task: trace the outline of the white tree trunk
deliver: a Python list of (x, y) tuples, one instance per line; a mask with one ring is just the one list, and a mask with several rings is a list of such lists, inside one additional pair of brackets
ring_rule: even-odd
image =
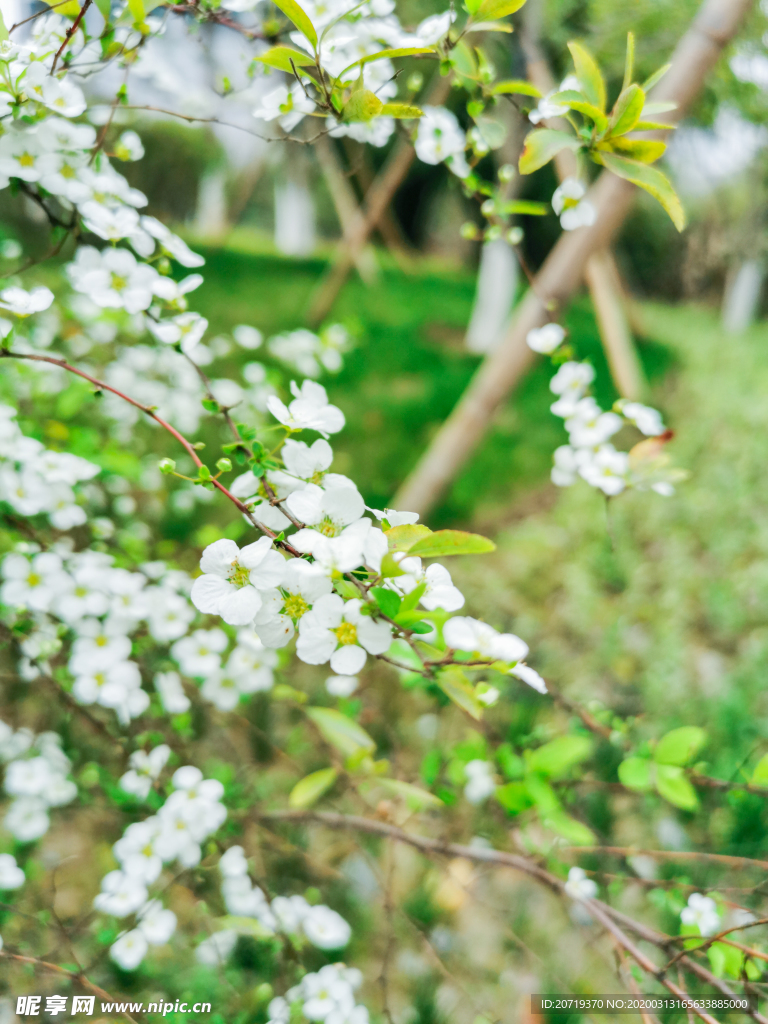
[(760, 260), (745, 260), (729, 279), (724, 295), (722, 313), (722, 323), (726, 332), (734, 334), (744, 331), (752, 324), (756, 316), (766, 272), (765, 266)]
[(312, 195), (306, 183), (290, 180), (277, 180), (275, 184), (274, 204), (275, 222), (275, 243), (278, 250), (286, 255), (303, 257), (310, 255), (315, 247), (315, 208)]
[(494, 350), (500, 341), (508, 321), (518, 281), (518, 266), (516, 257), (510, 246), (502, 238), (484, 244), (482, 248), (475, 300), (466, 337), (467, 348), (472, 352), (486, 353)]
[(204, 175), (200, 181), (194, 227), (196, 232), (202, 236), (218, 237), (226, 232), (228, 224), (226, 188), (227, 180), (225, 168), (215, 168)]

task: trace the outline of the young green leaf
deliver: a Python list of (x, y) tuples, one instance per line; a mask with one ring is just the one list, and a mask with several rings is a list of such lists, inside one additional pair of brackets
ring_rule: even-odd
[(316, 707), (308, 707), (305, 712), (317, 727), (326, 741), (332, 745), (346, 757), (350, 757), (362, 751), (374, 752), (376, 745), (372, 738), (354, 721), (335, 709)]
[(290, 74), (293, 73), (292, 63), (295, 68), (313, 66), (315, 62), (309, 55), (287, 46), (275, 46), (258, 56), (255, 60)]
[(754, 785), (768, 788), (768, 754), (765, 754), (758, 762), (752, 774), (751, 783)]
[(407, 551), (419, 540), (431, 534), (432, 531), (426, 526), (419, 524), (404, 524), (385, 531), (387, 537), (390, 552), (395, 551)]
[(533, 800), (525, 784), (517, 780), (496, 788), (495, 795), (498, 802), (511, 814), (518, 814), (534, 805)]
[(670, 123), (664, 122), (649, 121), (641, 120), (635, 126), (635, 131), (675, 130), (676, 125)]
[[(0, 11), (0, 41), (3, 41), (9, 39), (9, 34), (3, 17)], [(105, 17), (105, 21), (109, 21), (109, 16), (108, 13)]]
[(542, 94), (540, 90), (530, 83), (523, 80), (507, 80), (495, 84), (489, 91), (491, 95), (510, 94), (516, 94), (527, 95), (536, 98), (541, 98)]
[(514, 13), (523, 6), (526, 0), (483, 0), (477, 11), (478, 18), (492, 21), (506, 17)]
[(666, 143), (660, 140), (638, 139), (631, 139), (623, 137), (609, 138), (595, 147), (600, 151), (613, 152), (644, 164), (651, 164), (660, 158), (666, 150)]
[(398, 119), (415, 119), (423, 116), (423, 111), (418, 107), (411, 105), (400, 103), (385, 103), (380, 112), (380, 116), (389, 116)]
[(692, 811), (698, 808), (698, 797), (692, 785), (685, 775), (682, 768), (674, 765), (662, 764), (657, 764), (655, 782), (658, 793), (668, 802), (681, 809)]
[(282, 12), (309, 41), (316, 50), (318, 40), (317, 33), (310, 19), (306, 13), (296, 0), (272, 0), (275, 4)]
[(296, 809), (306, 809), (314, 805), (334, 784), (339, 775), (337, 769), (330, 767), (312, 773), (300, 780), (292, 790), (289, 796), (289, 807)]
[(671, 67), (671, 63), (662, 66), (645, 81), (641, 86), (644, 92), (649, 92), (662, 78)]
[(682, 766), (691, 762), (707, 741), (707, 734), (703, 729), (693, 726), (687, 726), (670, 731), (660, 739), (654, 751), (654, 760), (660, 764)]
[(390, 618), (395, 618), (400, 610), (401, 604), (401, 597), (394, 591), (385, 587), (374, 587), (370, 591), (381, 611)]
[(143, 23), (146, 17), (146, 10), (143, 0), (128, 0), (128, 8), (136, 24), (140, 24)]
[(478, 720), (482, 718), (484, 708), (478, 699), (470, 682), (458, 666), (450, 666), (440, 672), (436, 681), (438, 686), (451, 701), (468, 713), (472, 717)]
[(596, 155), (601, 163), (613, 173), (643, 189), (657, 199), (666, 211), (679, 231), (684, 229), (686, 222), (685, 214), (678, 196), (668, 178), (659, 170), (642, 163), (614, 154), (603, 152)]
[(416, 607), (427, 588), (427, 581), (425, 580), (407, 594), (402, 600), (400, 612), (413, 611)]
[(646, 791), (652, 788), (654, 776), (653, 764), (648, 758), (630, 757), (620, 763), (618, 770), (619, 779), (626, 788), (637, 791)]
[(628, 88), (632, 82), (634, 67), (635, 45), (635, 38), (634, 33), (630, 31), (627, 35), (627, 42), (624, 77), (622, 87), (622, 92)]
[(641, 116), (669, 112), (677, 109), (678, 105), (675, 101), (654, 101), (645, 103), (645, 105)]
[(523, 174), (529, 174), (545, 165), (564, 149), (570, 149), (576, 151), (582, 148), (582, 143), (573, 136), (565, 132), (548, 129), (536, 129), (528, 134), (525, 140), (524, 148), (519, 160), (519, 171)]
[(441, 530), (419, 540), (408, 548), (408, 556), (415, 555), (428, 558), (464, 554), (476, 554), (487, 553), (495, 550), (496, 546), (492, 541), (480, 535), (457, 530)]
[(645, 104), (645, 93), (638, 85), (634, 84), (624, 90), (618, 98), (614, 107), (609, 121), (608, 132), (608, 137), (623, 135), (633, 130), (640, 118)]
[(587, 826), (568, 815), (563, 810), (557, 810), (542, 816), (542, 824), (567, 840), (571, 844), (577, 846), (587, 846), (595, 843), (595, 835)]
[(570, 735), (556, 738), (533, 751), (528, 753), (527, 761), (528, 769), (552, 778), (559, 777), (565, 773), (573, 766), (588, 757), (592, 751), (593, 745), (589, 737), (581, 735)]
[(440, 798), (429, 792), (409, 783), (389, 778), (378, 779), (378, 785), (389, 791), (394, 796), (402, 798), (410, 809), (415, 811), (427, 808), (434, 808), (443, 806), (443, 802)]
[(587, 101), (581, 93), (575, 90), (564, 90), (551, 97), (551, 102), (565, 106), (577, 111), (593, 121), (598, 132), (602, 132), (608, 127), (608, 117), (595, 105)]
[(496, 21), (485, 21), (481, 22), (476, 22), (469, 25), (464, 30), (466, 34), (482, 32), (497, 32), (509, 34), (513, 33), (513, 27), (508, 23)]
[(369, 122), (380, 114), (385, 104), (370, 90), (366, 89), (355, 89), (343, 109), (343, 119), (348, 122)]
[(347, 67), (337, 76), (337, 80), (341, 81), (348, 72), (359, 66), (361, 67), (372, 62), (384, 59), (393, 59), (398, 57), (432, 55), (436, 57), (436, 52), (434, 47), (407, 47), (403, 48), (386, 49), (359, 59)]
[(605, 83), (597, 63), (584, 47), (574, 41), (567, 44), (574, 62), (576, 76), (580, 86), (581, 91), (589, 102), (604, 113), (606, 105), (606, 90)]
[(549, 204), (528, 200), (512, 200), (501, 205), (501, 212), (512, 215), (530, 215), (539, 216), (546, 215), (550, 210)]

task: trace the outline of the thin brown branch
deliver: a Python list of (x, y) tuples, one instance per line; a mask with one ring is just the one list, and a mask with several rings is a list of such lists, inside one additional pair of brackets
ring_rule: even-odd
[(92, 0), (85, 0), (73, 23), (67, 31), (64, 40), (55, 55), (52, 65), (50, 74), (54, 76), (59, 58), (74, 35), (79, 27), (86, 13), (91, 5)]
[(573, 853), (603, 853), (612, 854), (624, 857), (641, 855), (664, 860), (695, 860), (715, 862), (734, 868), (757, 868), (763, 870), (768, 870), (768, 861), (754, 859), (745, 857), (720, 854), (698, 851), (680, 851), (650, 850), (631, 847), (594, 845), (576, 847), (572, 846), (560, 847), (562, 851)]

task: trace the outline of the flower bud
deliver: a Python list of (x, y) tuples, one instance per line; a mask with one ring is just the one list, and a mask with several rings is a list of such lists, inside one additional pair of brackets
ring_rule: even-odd
[(495, 211), (495, 202), (491, 199), (486, 199), (481, 206), (481, 212), (484, 216), (489, 217), (493, 215)]
[(518, 226), (514, 226), (507, 233), (507, 240), (511, 245), (515, 246), (520, 244), (525, 236), (522, 228)]
[(176, 468), (176, 464), (174, 460), (170, 458), (164, 458), (158, 462), (158, 467), (162, 474), (170, 474), (174, 472)]
[(460, 232), (461, 237), (467, 240), (475, 240), (478, 236), (478, 228), (476, 224), (470, 221), (468, 221), (461, 225)]
[(509, 164), (504, 164), (498, 171), (498, 177), (500, 182), (509, 182), (513, 180), (516, 175), (516, 171), (513, 165)]
[(261, 1002), (266, 1002), (272, 999), (274, 992), (273, 987), (268, 982), (264, 982), (256, 987), (254, 994), (256, 1001)]
[(498, 240), (502, 234), (502, 230), (500, 226), (491, 224), (485, 232), (484, 239), (489, 242)]
[(406, 84), (407, 90), (413, 93), (419, 92), (423, 84), (423, 74), (417, 71), (409, 75)]
[(216, 461), (216, 468), (222, 472), (230, 472), (232, 469), (232, 463), (230, 459), (225, 457), (223, 457)]

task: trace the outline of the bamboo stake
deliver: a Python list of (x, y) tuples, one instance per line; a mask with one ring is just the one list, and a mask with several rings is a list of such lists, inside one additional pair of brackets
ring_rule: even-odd
[[(635, 194), (635, 186), (604, 171), (588, 194), (598, 213), (595, 225), (562, 235), (547, 257), (532, 288), (518, 307), (519, 311), (500, 347), (485, 359), (454, 410), (393, 500), (394, 507), (426, 514), (431, 509), (482, 438), (496, 410), (531, 363), (534, 355), (524, 341), (529, 331), (547, 322), (545, 303), (561, 310), (579, 286), (587, 260), (596, 251), (607, 246), (628, 213)], [(674, 115), (679, 118), (686, 112), (721, 53), (753, 5), (751, 0), (705, 0), (694, 22), (678, 44), (669, 71), (653, 91), (653, 99), (674, 101), (677, 105)]]

